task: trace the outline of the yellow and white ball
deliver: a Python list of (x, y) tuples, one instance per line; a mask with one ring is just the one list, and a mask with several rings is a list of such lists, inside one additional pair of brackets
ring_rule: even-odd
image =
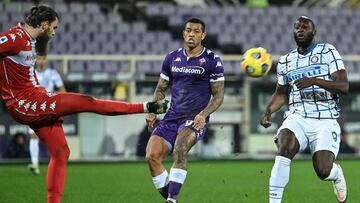
[(261, 47), (256, 47), (258, 48), (251, 48), (246, 51), (241, 62), (241, 66), (244, 73), (247, 75), (251, 77), (263, 77), (267, 75), (270, 70), (272, 65), (272, 61), (271, 56), (265, 49)]

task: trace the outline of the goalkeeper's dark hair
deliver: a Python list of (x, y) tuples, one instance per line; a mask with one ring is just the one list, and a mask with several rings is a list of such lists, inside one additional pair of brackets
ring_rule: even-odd
[(185, 30), (186, 24), (189, 23), (196, 23), (201, 24), (202, 28), (202, 32), (206, 32), (205, 31), (206, 26), (204, 21), (199, 18), (193, 17), (194, 18), (189, 18), (189, 19), (185, 21), (184, 25), (184, 29), (182, 30)]
[(39, 6), (35, 6), (31, 8), (30, 13), (26, 18), (25, 23), (35, 28), (41, 25), (42, 22), (48, 21), (51, 23), (57, 19), (59, 19), (59, 16), (55, 10), (49, 6), (45, 5), (41, 5)]

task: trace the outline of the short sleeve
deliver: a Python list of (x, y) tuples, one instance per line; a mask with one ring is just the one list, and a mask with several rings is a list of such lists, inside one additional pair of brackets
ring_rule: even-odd
[(286, 61), (282, 58), (280, 58), (279, 63), (278, 61), (276, 69), (277, 71), (277, 80), (279, 85), (287, 85), (288, 81), (287, 79), (286, 66)]
[(224, 73), (224, 69), (223, 64), (219, 56), (215, 55), (213, 60), (212, 67), (210, 67), (210, 82), (214, 82), (223, 81), (225, 80)]
[(162, 68), (160, 76), (163, 79), (169, 81), (171, 80), (171, 64), (172, 60), (171, 53), (167, 55), (164, 60), (162, 64)]
[(345, 68), (342, 58), (337, 50), (333, 45), (329, 44), (327, 44), (329, 49), (327, 53), (326, 54), (326, 58), (327, 62), (329, 65), (329, 73), (331, 74), (337, 71)]

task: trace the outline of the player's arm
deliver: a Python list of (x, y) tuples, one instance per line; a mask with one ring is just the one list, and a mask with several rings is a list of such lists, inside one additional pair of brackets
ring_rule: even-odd
[[(171, 78), (171, 74), (170, 65), (172, 60), (173, 60), (170, 54), (168, 54), (165, 58), (162, 65), (162, 70), (160, 76), (160, 78), (155, 89), (153, 96), (153, 101), (159, 101), (165, 99), (165, 93), (169, 87), (170, 85)], [(146, 120), (149, 130), (154, 128), (154, 126), (156, 119), (156, 115), (153, 113), (149, 113), (146, 118)]]
[(216, 82), (210, 82), (211, 91), (212, 93), (212, 97), (210, 101), (206, 107), (194, 118), (194, 123), (193, 127), (198, 130), (199, 130), (205, 126), (206, 121), (206, 117), (208, 117), (208, 116), (219, 108), (223, 102), (224, 98), (224, 81), (218, 81)]
[(0, 35), (0, 56), (2, 56), (2, 57), (7, 55), (7, 51), (8, 52), (11, 50), (12, 46), (12, 44), (10, 40), (9, 41), (10, 37), (8, 35), (4, 34)]
[(210, 86), (212, 97), (209, 102), (207, 106), (199, 113), (195, 116), (194, 121), (193, 127), (198, 130), (202, 129), (205, 126), (206, 122), (206, 117), (209, 117), (208, 116), (219, 108), (223, 102), (224, 98), (224, 79), (225, 81), (224, 74), (224, 67), (223, 67), (221, 59), (216, 55), (214, 55), (214, 59), (211, 66), (210, 71), (211, 71), (210, 78)]
[(162, 78), (160, 78), (158, 82), (153, 96), (153, 100), (155, 101), (159, 101), (165, 99), (165, 93), (169, 87), (170, 82)]
[(278, 83), (275, 91), (271, 98), (271, 99), (267, 106), (260, 122), (260, 124), (266, 128), (270, 126), (271, 126), (270, 120), (271, 114), (277, 111), (286, 103), (288, 96), (290, 88), (290, 86), (288, 85), (280, 85)]
[(347, 77), (347, 73), (344, 68), (331, 74), (331, 79), (333, 80), (326, 80), (318, 78), (302, 78), (295, 81), (297, 88), (301, 89), (314, 85), (316, 85), (325, 89), (330, 92), (335, 93), (347, 94), (349, 90), (349, 83)]
[[(161, 76), (156, 87), (153, 97), (153, 101), (159, 101), (165, 99), (165, 93), (169, 87), (169, 81), (164, 79)], [(149, 113), (145, 119), (147, 123), (149, 130), (153, 129), (156, 121), (156, 114), (152, 113)]]
[(345, 68), (342, 58), (339, 53), (334, 46), (330, 44), (326, 44), (328, 50), (327, 53), (324, 58), (326, 62), (329, 66), (329, 70), (331, 77), (332, 80), (327, 81), (327, 80), (322, 79), (318, 78), (303, 78), (296, 81), (295, 80), (295, 85), (300, 89), (302, 89), (308, 87), (312, 85), (316, 85), (323, 88), (330, 92), (334, 93), (347, 94), (349, 90), (349, 85)]
[(22, 39), (21, 36), (14, 34), (9, 34), (3, 33), (5, 34), (0, 34), (0, 57), (4, 57), (6, 56), (15, 54), (19, 52), (25, 45), (25, 40)]
[(212, 97), (208, 104), (194, 119), (194, 123), (193, 127), (198, 130), (199, 130), (205, 126), (206, 122), (206, 117), (208, 117), (208, 116), (219, 108), (223, 102), (224, 96), (224, 81), (219, 81), (215, 82), (210, 82), (211, 91), (212, 93)]
[(208, 104), (206, 108), (201, 111), (201, 115), (202, 113), (204, 117), (208, 116), (219, 108), (223, 102), (224, 98), (224, 81), (219, 81), (217, 82), (212, 82), (210, 83), (212, 95), (212, 98)]
[(173, 60), (173, 56), (170, 54), (174, 52), (172, 52), (166, 56), (162, 64), (162, 68), (159, 81), (158, 82), (153, 96), (153, 100), (155, 101), (159, 101), (164, 99), (166, 90), (169, 88), (171, 79), (171, 63)]

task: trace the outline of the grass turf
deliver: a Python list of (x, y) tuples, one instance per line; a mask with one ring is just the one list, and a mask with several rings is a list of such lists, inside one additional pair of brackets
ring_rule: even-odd
[[(178, 201), (188, 203), (230, 203), (234, 202), (253, 203), (268, 202), (268, 181), (273, 161), (206, 161), (202, 162), (190, 162), (188, 175)], [(136, 163), (90, 164), (69, 164), (66, 184), (62, 203), (68, 203), (146, 203), (164, 202), (153, 186), (146, 163)], [(45, 164), (41, 168), (41, 175), (37, 176), (30, 174), (25, 165), (9, 165), (1, 164), (0, 169), (0, 203), (13, 203), (46, 202), (46, 189)], [(316, 176), (310, 161), (294, 160), (291, 166), (291, 172), (290, 181), (285, 191), (283, 203), (327, 203), (336, 202), (330, 182), (319, 180)], [(348, 183), (349, 193), (349, 203), (360, 202), (360, 169), (360, 162), (355, 160), (344, 160), (339, 162), (342, 166)], [(168, 169), (170, 164), (166, 163)]]

